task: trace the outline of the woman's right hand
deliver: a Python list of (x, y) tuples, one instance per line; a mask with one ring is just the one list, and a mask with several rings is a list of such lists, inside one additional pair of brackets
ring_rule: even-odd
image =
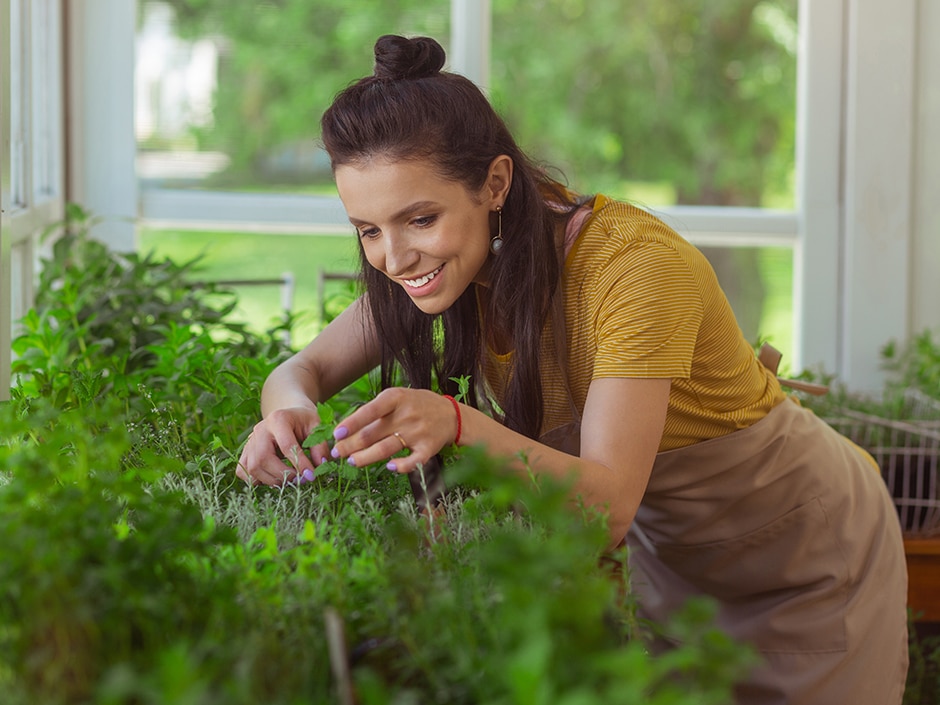
[(280, 485), (286, 482), (313, 480), (316, 467), (328, 457), (329, 449), (326, 441), (309, 450), (303, 448), (303, 442), (320, 421), (316, 409), (299, 406), (275, 410), (256, 425), (250, 434), (239, 459), (235, 475), (247, 483), (271, 485)]

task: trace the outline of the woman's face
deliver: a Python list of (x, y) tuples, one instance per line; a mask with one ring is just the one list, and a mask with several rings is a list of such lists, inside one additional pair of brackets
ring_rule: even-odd
[(382, 158), (337, 167), (335, 171), (336, 184), (350, 221), (355, 226), (368, 262), (403, 288), (419, 309), (432, 315), (448, 309), (472, 282), (486, 284), (486, 265), (489, 254), (490, 232), (490, 213), (503, 203), (511, 180), (512, 162), (508, 157), (497, 157), (491, 165), (488, 181), (479, 193), (471, 193), (460, 183), (443, 179), (427, 161), (392, 161)]

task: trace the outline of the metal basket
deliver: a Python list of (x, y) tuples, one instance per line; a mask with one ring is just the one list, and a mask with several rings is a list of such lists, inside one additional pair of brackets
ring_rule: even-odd
[[(838, 431), (869, 452), (879, 465), (885, 482), (893, 498), (904, 533), (911, 537), (931, 537), (940, 535), (940, 404), (928, 398), (913, 396), (907, 401), (918, 406), (908, 406), (912, 411), (909, 418), (902, 420), (885, 418), (844, 409), (825, 420)], [(934, 418), (915, 418), (925, 416)]]

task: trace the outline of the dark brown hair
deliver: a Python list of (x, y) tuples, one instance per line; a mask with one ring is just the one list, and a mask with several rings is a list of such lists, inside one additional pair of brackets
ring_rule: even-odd
[(382, 347), (382, 387), (392, 384), (397, 363), (412, 386), (430, 388), (434, 381), (450, 394), (457, 388), (451, 377), (470, 376), (475, 384), (467, 403), (488, 402), (482, 395), (484, 348), (489, 330), (512, 342), (513, 360), (506, 395), (498, 401), (505, 425), (533, 438), (538, 436), (543, 417), (540, 365), (542, 336), (560, 279), (560, 257), (555, 240), (556, 227), (578, 206), (567, 190), (528, 159), (478, 87), (465, 77), (441, 70), (446, 59), (442, 47), (432, 38), (385, 35), (376, 41), (374, 75), (358, 80), (340, 93), (321, 119), (322, 138), (334, 168), (378, 156), (394, 160), (427, 160), (443, 178), (459, 182), (474, 194), (483, 187), (493, 158), (507, 154), (514, 163), (512, 183), (502, 210), (503, 247), (498, 256), (490, 256), (489, 302), (481, 317), (478, 311), (477, 284), (472, 284), (448, 310), (436, 317), (421, 312), (402, 289), (369, 265), (360, 247), (363, 278), (369, 306)]

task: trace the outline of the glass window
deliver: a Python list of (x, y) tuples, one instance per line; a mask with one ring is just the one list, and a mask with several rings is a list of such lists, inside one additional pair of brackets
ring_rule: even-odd
[(31, 6), (31, 62), (32, 78), (30, 82), (32, 94), (32, 170), (33, 202), (39, 202), (49, 197), (56, 196), (59, 189), (62, 141), (60, 133), (61, 123), (60, 69), (61, 45), (60, 19), (55, 0), (33, 0)]
[(657, 206), (680, 204), (793, 208), (797, 24), (797, 0), (557, 0), (493, 0), (491, 96), (526, 149), (534, 156), (560, 168), (577, 191), (601, 191)]
[(11, 22), (5, 20), (10, 17), (10, 0), (0, 0), (0, 187), (3, 191), (0, 195), (0, 206), (5, 211), (12, 207), (12, 192), (11, 188), (12, 176), (10, 153), (12, 131), (11, 98), (12, 68), (11, 63)]
[(383, 33), (424, 34), (436, 37), (446, 47), (450, 29), (450, 0), (370, 0), (351, 4), (343, 0), (314, 0), (252, 1), (206, 0), (202, 2), (140, 0), (136, 86), (136, 126), (139, 148), (138, 173), (143, 187), (246, 189), (256, 191), (333, 191), (328, 161), (317, 145), (320, 114), (344, 85), (371, 71), (373, 41)]
[(9, 166), (5, 168), (3, 201), (5, 209), (15, 210), (26, 206), (25, 192), (26, 170), (25, 152), (27, 136), (24, 115), (24, 106), (28, 105), (25, 99), (28, 82), (25, 75), (28, 64), (25, 59), (21, 28), (25, 26), (27, 6), (26, 0), (10, 0), (10, 20), (8, 41), (3, 44), (9, 54), (9, 75), (4, 71), (4, 80), (9, 80), (9, 91), (4, 94), (10, 96), (10, 105), (4, 108), (5, 133), (4, 140), (9, 140)]

